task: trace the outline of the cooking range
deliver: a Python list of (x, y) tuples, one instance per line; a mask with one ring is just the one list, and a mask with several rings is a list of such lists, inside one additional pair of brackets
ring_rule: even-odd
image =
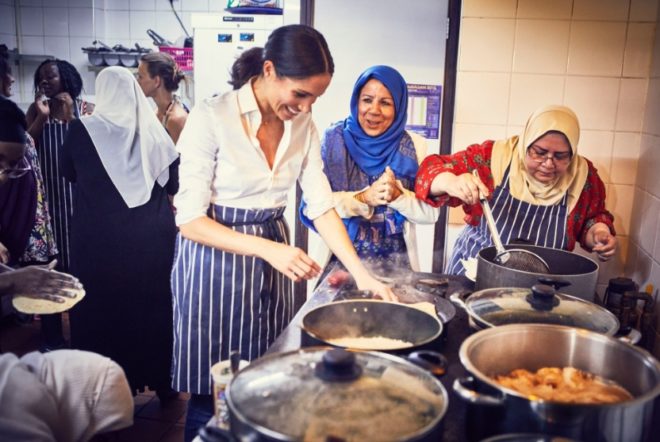
[[(467, 371), (459, 358), (459, 351), (463, 342), (475, 332), (475, 328), (470, 325), (468, 314), (462, 308), (456, 308), (448, 321), (441, 321), (443, 330), (441, 336), (434, 342), (433, 349), (439, 351), (446, 357), (445, 374), (438, 378), (448, 394), (448, 407), (442, 419), (442, 441), (480, 441), (495, 434), (512, 433), (512, 429), (523, 428), (527, 431), (543, 432), (539, 427), (518, 427), (508, 419), (502, 420), (510, 426), (499, 426), (498, 418), (507, 414), (501, 407), (489, 407), (482, 404), (470, 404), (454, 391), (454, 384), (458, 380), (463, 382), (473, 374)], [(304, 344), (301, 327), (303, 319), (308, 312), (320, 306), (342, 299), (364, 299), (367, 294), (350, 291), (356, 289), (348, 284), (338, 284), (331, 278), (329, 273), (298, 313), (290, 325), (268, 350), (267, 355), (299, 349)], [(462, 276), (453, 276), (430, 274), (412, 274), (407, 278), (395, 278), (391, 281), (384, 281), (395, 289), (399, 288), (411, 295), (415, 302), (421, 297), (430, 294), (443, 300), (453, 293), (467, 294), (475, 290), (474, 283)], [(654, 427), (638, 431), (641, 436), (638, 440), (653, 440), (651, 435), (660, 433), (660, 400), (656, 396), (652, 422)], [(578, 439), (585, 440), (614, 440), (603, 435), (593, 434)], [(422, 279), (434, 282), (428, 287), (424, 287), (417, 282)], [(478, 385), (474, 388), (488, 390), (488, 386)], [(405, 357), (405, 352), (398, 351), (394, 354)], [(328, 278), (334, 282), (334, 287), (328, 283)], [(646, 413), (653, 407), (643, 407)], [(614, 339), (604, 335), (602, 339)]]

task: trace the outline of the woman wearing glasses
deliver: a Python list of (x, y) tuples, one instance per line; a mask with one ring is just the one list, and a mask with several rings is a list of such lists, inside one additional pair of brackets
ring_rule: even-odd
[[(469, 146), (466, 150), (447, 156), (433, 155), (426, 158), (420, 167), (416, 180), (416, 196), (434, 206), (448, 205), (454, 207), (462, 204), (467, 225), (458, 238), (451, 258), (446, 268), (446, 273), (457, 274), (466, 273), (461, 260), (475, 257), (481, 249), (492, 245), (491, 237), (486, 225), (478, 195), (486, 196), (490, 202), (496, 224), (504, 244), (520, 239), (539, 246), (570, 250), (579, 242), (584, 248), (593, 252), (604, 262), (615, 254), (617, 242), (613, 225), (613, 216), (605, 209), (605, 187), (592, 163), (578, 154), (579, 126), (577, 117), (569, 108), (562, 106), (546, 106), (535, 111), (530, 117), (521, 136)], [(476, 169), (478, 177), (473, 174)]]

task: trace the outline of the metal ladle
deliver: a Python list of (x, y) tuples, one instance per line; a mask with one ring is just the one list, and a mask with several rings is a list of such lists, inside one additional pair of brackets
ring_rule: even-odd
[[(549, 267), (546, 261), (538, 255), (530, 251), (522, 249), (505, 249), (503, 245), (492, 214), (490, 206), (486, 198), (481, 196), (479, 191), (479, 199), (483, 209), (483, 213), (488, 227), (491, 234), (496, 251), (496, 255), (493, 261), (494, 262), (508, 268), (529, 272), (546, 274), (550, 273)], [(479, 178), (476, 168), (473, 172), (474, 177)]]

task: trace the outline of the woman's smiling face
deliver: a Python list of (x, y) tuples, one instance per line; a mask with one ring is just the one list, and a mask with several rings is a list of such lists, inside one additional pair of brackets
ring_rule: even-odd
[(285, 121), (293, 119), (301, 112), (311, 112), (313, 103), (325, 92), (330, 83), (332, 76), (328, 73), (317, 74), (309, 77), (303, 78), (278, 77), (275, 71), (274, 66), (268, 59), (264, 64), (264, 73), (265, 81), (268, 85), (267, 100), (269, 106), (280, 120)]
[(384, 133), (392, 124), (395, 118), (396, 113), (394, 101), (390, 92), (381, 81), (373, 78), (365, 83), (360, 92), (358, 103), (358, 122), (365, 133), (371, 137), (375, 137)]

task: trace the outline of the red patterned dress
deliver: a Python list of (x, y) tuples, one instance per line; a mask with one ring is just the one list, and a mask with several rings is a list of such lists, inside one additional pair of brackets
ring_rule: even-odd
[[(481, 205), (467, 205), (457, 198), (444, 195), (437, 197), (430, 196), (431, 183), (436, 176), (444, 172), (449, 172), (458, 175), (478, 169), (479, 174), (491, 193), (494, 193), (494, 183), (490, 165), (494, 141), (488, 140), (481, 144), (470, 145), (466, 150), (450, 155), (430, 155), (421, 164), (416, 178), (415, 191), (418, 198), (435, 207), (446, 205), (453, 207), (461, 205), (466, 215), (464, 219), (469, 225), (478, 226), (482, 213)], [(566, 249), (570, 251), (574, 249), (576, 241), (586, 248), (586, 235), (591, 226), (599, 222), (606, 224), (614, 236), (613, 216), (605, 207), (605, 187), (592, 163), (587, 160), (589, 170), (586, 182), (579, 198), (575, 206), (568, 215), (566, 223), (567, 243)]]

